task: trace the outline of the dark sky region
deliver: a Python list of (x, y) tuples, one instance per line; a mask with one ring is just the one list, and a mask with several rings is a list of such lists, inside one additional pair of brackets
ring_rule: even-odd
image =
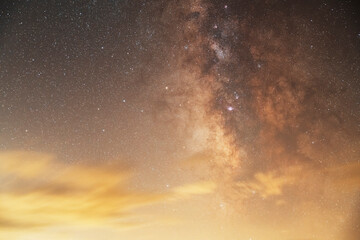
[(360, 199), (360, 14), (356, 1), (244, 0), (231, 1), (191, 0), (142, 0), (42, 1), (2, 1), (0, 12), (0, 238), (12, 240), (38, 239), (117, 239), (280, 240), (354, 240), (360, 237), (359, 203)]

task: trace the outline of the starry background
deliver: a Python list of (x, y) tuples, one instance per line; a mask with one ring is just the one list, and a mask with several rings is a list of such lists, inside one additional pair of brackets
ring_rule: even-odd
[[(94, 239), (123, 237), (130, 239), (180, 239), (337, 239), (352, 240), (360, 236), (359, 196), (360, 190), (360, 17), (355, 1), (292, 1), (280, 0), (246, 1), (175, 0), (133, 1), (121, 0), (93, 1), (10, 1), (2, 3), (0, 13), (0, 163), (1, 196), (0, 233), (8, 239)], [(84, 215), (82, 207), (66, 210), (69, 198), (89, 207), (89, 215)], [(39, 204), (32, 209), (24, 208), (32, 202), (53, 200), (53, 206)], [(131, 172), (127, 182), (117, 179)], [(90, 197), (85, 199), (76, 196), (79, 192)], [(121, 182), (117, 189), (111, 184)], [(38, 222), (32, 220), (38, 213)], [(98, 195), (104, 187), (106, 193)]]

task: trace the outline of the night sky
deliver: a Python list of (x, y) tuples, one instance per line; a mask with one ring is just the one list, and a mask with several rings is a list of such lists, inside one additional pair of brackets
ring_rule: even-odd
[(218, 240), (355, 240), (360, 238), (360, 13), (356, 1), (246, 0), (139, 0), (5, 1), (0, 4), (0, 238), (10, 240), (75, 239), (179, 240), (183, 239)]

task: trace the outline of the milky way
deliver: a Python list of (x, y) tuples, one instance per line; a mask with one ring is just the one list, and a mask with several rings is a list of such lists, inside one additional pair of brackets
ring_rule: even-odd
[(212, 1), (208, 0), (160, 1), (29, 1), (7, 2), (0, 10), (0, 161), (0, 216), (0, 235), (7, 239), (101, 239), (103, 235), (110, 239), (200, 239), (334, 239), (355, 240), (360, 236), (359, 205), (360, 181), (360, 83), (360, 34), (359, 13), (353, 1)]

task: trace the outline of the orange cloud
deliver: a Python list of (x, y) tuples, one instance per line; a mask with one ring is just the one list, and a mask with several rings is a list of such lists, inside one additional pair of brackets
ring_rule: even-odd
[(108, 220), (121, 217), (126, 214), (129, 210), (158, 201), (165, 197), (159, 194), (135, 192), (127, 190), (127, 180), (130, 174), (126, 169), (95, 165), (82, 165), (68, 166), (55, 160), (52, 156), (45, 154), (21, 152), (7, 152), (0, 154), (0, 174), (4, 183), (0, 189), (0, 198), (1, 220), (3, 228), (10, 227), (22, 228), (27, 227), (60, 224), (65, 224), (69, 222), (81, 224)]
[(177, 187), (173, 190), (175, 194), (176, 195), (174, 196), (187, 198), (194, 195), (200, 195), (212, 193), (216, 188), (216, 184), (212, 182), (208, 181), (202, 181), (204, 182), (199, 182), (186, 185)]
[(175, 188), (166, 193), (151, 192), (130, 190), (129, 180), (132, 174), (129, 170), (121, 166), (105, 165), (94, 165), (84, 164), (68, 165), (57, 160), (52, 156), (48, 154), (29, 152), (0, 152), (0, 176), (2, 184), (0, 188), (0, 234), (15, 232), (21, 232), (26, 233), (25, 229), (37, 230), (55, 227), (75, 225), (82, 226), (111, 226), (115, 229), (146, 225), (142, 220), (137, 218), (135, 211), (142, 207), (158, 203), (186, 199), (193, 196), (211, 193), (215, 188), (214, 184), (209, 182), (193, 183)]
[(256, 194), (258, 194), (265, 199), (272, 196), (278, 196), (283, 194), (283, 188), (290, 185), (294, 184), (296, 179), (295, 175), (291, 174), (299, 170), (298, 168), (294, 168), (286, 172), (288, 173), (278, 172), (272, 171), (264, 173), (260, 172), (255, 174), (252, 180), (244, 181), (240, 181), (236, 183), (237, 189), (240, 194), (241, 198), (245, 199), (250, 197)]
[[(312, 196), (327, 191), (330, 193), (336, 192), (340, 195), (331, 197), (342, 197), (342, 194), (348, 193), (352, 194), (360, 191), (360, 164), (356, 162), (351, 162), (353, 163), (335, 165), (331, 167), (321, 169), (317, 169), (316, 166), (310, 166), (305, 164), (281, 168), (275, 171), (263, 172), (255, 173), (251, 179), (235, 182), (236, 190), (241, 199), (245, 199), (250, 198), (255, 195), (259, 195), (264, 199), (275, 196), (284, 197), (284, 190), (287, 186), (290, 189), (301, 189), (301, 194)], [(284, 199), (277, 199), (276, 204), (285, 204)], [(292, 191), (292, 195), (297, 194)]]

